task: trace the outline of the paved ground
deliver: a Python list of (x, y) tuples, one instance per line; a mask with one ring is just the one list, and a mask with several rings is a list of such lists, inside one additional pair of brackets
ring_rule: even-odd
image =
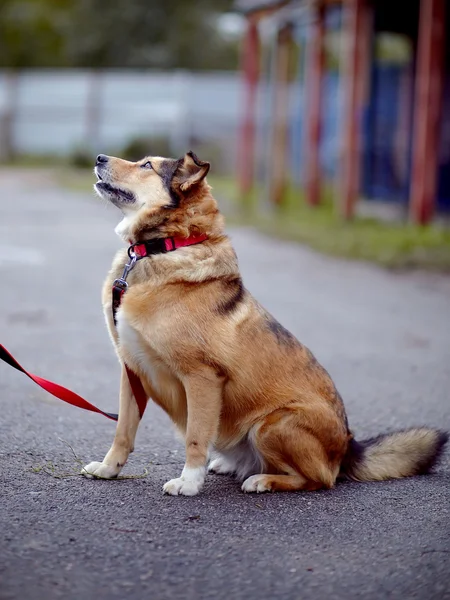
[[(342, 484), (330, 492), (245, 496), (231, 479), (210, 476), (201, 497), (164, 497), (161, 492), (164, 481), (179, 474), (183, 461), (183, 450), (163, 413), (152, 405), (140, 429), (136, 450), (125, 472), (136, 475), (148, 469), (147, 478), (97, 482), (73, 475), (79, 467), (68, 443), (82, 462), (101, 460), (111, 441), (115, 424), (100, 416), (84, 412), (52, 399), (18, 372), (0, 364), (0, 480), (0, 598), (20, 600), (162, 599), (309, 599), (450, 598), (450, 464), (448, 452), (437, 474), (402, 481), (368, 484)], [(450, 429), (450, 278), (420, 274), (390, 274), (372, 267), (325, 258), (292, 244), (267, 239), (249, 230), (232, 231), (247, 287), (315, 353), (333, 375), (347, 404), (350, 423), (359, 438), (394, 428), (424, 423)], [(116, 410), (119, 369), (104, 327), (99, 298), (101, 282), (118, 242), (112, 230), (119, 214), (92, 197), (56, 189), (42, 175), (0, 172), (2, 195), (0, 210), (0, 340), (33, 372), (53, 378), (109, 410)]]

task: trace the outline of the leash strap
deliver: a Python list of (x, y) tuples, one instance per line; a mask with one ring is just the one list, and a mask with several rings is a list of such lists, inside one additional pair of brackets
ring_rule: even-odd
[[(140, 243), (131, 244), (128, 250), (130, 262), (126, 264), (122, 277), (114, 281), (112, 292), (112, 306), (114, 321), (116, 325), (116, 313), (120, 305), (123, 295), (128, 287), (126, 280), (128, 273), (134, 266), (137, 260), (155, 254), (174, 251), (179, 248), (200, 243), (208, 238), (203, 234), (198, 236), (192, 236), (188, 238), (165, 238), (147, 241)], [(7, 350), (4, 346), (0, 344), (0, 359), (12, 367), (21, 372), (50, 394), (67, 403), (83, 409), (101, 414), (112, 420), (118, 421), (118, 414), (103, 411), (67, 388), (26, 371)], [(138, 375), (125, 364), (126, 371), (130, 386), (136, 401), (141, 419), (147, 406), (148, 398)]]
[(60, 385), (30, 373), (24, 369), (6, 349), (3, 345), (0, 344), (0, 359), (19, 371), (25, 374), (39, 386), (54, 396), (67, 403), (80, 408), (101, 414), (110, 419), (117, 421), (118, 415), (113, 413), (109, 413), (102, 410), (87, 401), (77, 394), (66, 388)]
[[(132, 391), (138, 407), (140, 418), (142, 418), (148, 402), (148, 398), (141, 381), (138, 375), (125, 364), (125, 368), (130, 385)], [(114, 281), (112, 292), (112, 308), (114, 323), (117, 326), (116, 314), (122, 300), (124, 294), (128, 287), (124, 279), (119, 279)]]

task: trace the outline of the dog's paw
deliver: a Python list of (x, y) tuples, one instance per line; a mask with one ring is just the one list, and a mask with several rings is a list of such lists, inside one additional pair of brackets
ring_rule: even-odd
[(267, 476), (262, 474), (259, 474), (251, 476), (244, 481), (241, 488), (243, 492), (250, 493), (254, 492), (261, 493), (271, 491), (270, 487), (267, 483)]
[(198, 494), (201, 488), (201, 486), (196, 483), (191, 481), (186, 481), (181, 477), (168, 481), (163, 487), (164, 493), (175, 496), (176, 495), (194, 496)]
[(213, 473), (222, 475), (233, 474), (235, 471), (235, 466), (232, 462), (225, 458), (226, 457), (221, 456), (211, 461), (208, 466), (208, 471)]
[(171, 495), (178, 495), (193, 496), (199, 493), (204, 483), (205, 471), (204, 467), (198, 468), (192, 468), (184, 467), (181, 477), (168, 481), (163, 487), (164, 493)]
[(120, 467), (116, 467), (106, 464), (102, 462), (97, 462), (93, 461), (81, 469), (81, 474), (88, 478), (96, 478), (109, 479), (116, 478), (120, 471)]

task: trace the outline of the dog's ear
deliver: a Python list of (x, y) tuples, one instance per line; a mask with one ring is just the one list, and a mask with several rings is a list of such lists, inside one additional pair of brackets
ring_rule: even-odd
[(202, 161), (196, 156), (194, 152), (190, 151), (179, 161), (179, 167), (177, 173), (177, 179), (180, 183), (179, 191), (186, 193), (194, 186), (198, 185), (205, 178), (209, 171), (210, 167), (210, 163)]

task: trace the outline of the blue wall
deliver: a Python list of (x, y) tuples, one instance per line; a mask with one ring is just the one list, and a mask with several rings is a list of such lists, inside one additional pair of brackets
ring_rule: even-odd
[[(413, 88), (400, 99), (400, 94), (405, 94), (405, 71), (403, 67), (388, 65), (375, 65), (372, 70), (370, 99), (361, 116), (363, 131), (361, 194), (369, 200), (380, 200), (404, 204), (408, 203), (411, 171), (412, 125), (412, 106), (404, 106), (406, 101), (413, 102)], [(328, 72), (325, 78), (322, 102), (323, 128), (321, 146), (321, 163), (323, 172), (326, 178), (331, 178), (335, 175), (338, 165), (340, 134), (339, 126), (340, 110), (339, 77), (336, 72)], [(445, 88), (441, 127), (440, 162), (438, 185), (438, 209), (442, 211), (450, 211), (450, 79)], [(293, 92), (292, 99), (296, 109), (292, 111), (291, 130), (291, 167), (294, 180), (301, 181), (302, 177), (301, 168), (303, 162), (303, 128), (302, 124), (303, 86), (299, 85)], [(398, 142), (399, 118), (403, 118), (403, 139)], [(412, 77), (408, 85), (413, 86)], [(399, 111), (405, 111), (401, 116)]]

